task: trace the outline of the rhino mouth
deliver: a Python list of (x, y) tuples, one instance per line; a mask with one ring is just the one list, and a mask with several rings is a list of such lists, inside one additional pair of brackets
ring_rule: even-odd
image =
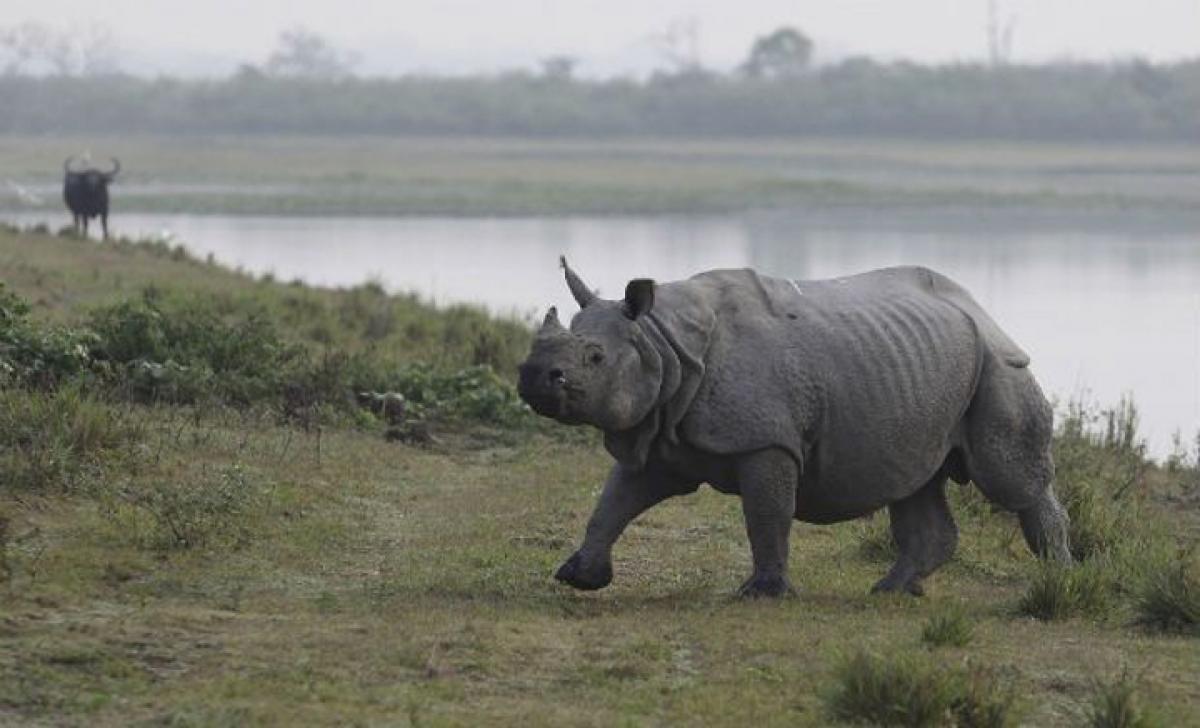
[(542, 416), (556, 419), (565, 407), (565, 403), (561, 397), (554, 394), (544, 393), (533, 393), (521, 392), (520, 396), (530, 407), (536, 413)]
[(583, 420), (574, 412), (574, 408), (570, 406), (571, 392), (565, 390), (535, 392), (519, 391), (519, 395), (530, 407), (536, 414), (552, 419), (564, 424), (582, 424)]

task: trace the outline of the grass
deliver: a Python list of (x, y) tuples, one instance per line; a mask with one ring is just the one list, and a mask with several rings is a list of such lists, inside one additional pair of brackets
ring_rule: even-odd
[[(159, 301), (179, 309), (202, 308), (198, 315), (220, 318), (230, 325), (252, 326), (264, 317), (275, 322), (288, 339), (318, 352), (366, 352), (395, 364), (418, 363), (440, 366), (487, 365), (500, 372), (512, 372), (528, 350), (531, 323), (514, 318), (493, 317), (480, 307), (457, 305), (438, 309), (412, 295), (390, 295), (374, 282), (339, 290), (322, 290), (239, 274), (193, 257), (162, 243), (121, 240), (102, 246), (75, 239), (10, 228), (0, 229), (0, 265), (7, 289), (31, 302), (35, 318), (74, 325), (103, 315), (92, 313), (103, 307), (137, 306), (139, 300)], [(145, 337), (149, 326), (128, 333)], [(187, 331), (178, 331), (180, 338), (187, 340)]]
[(1159, 728), (1167, 725), (1152, 711), (1142, 706), (1144, 702), (1137, 696), (1137, 687), (1128, 672), (1124, 672), (1112, 682), (1098, 682), (1095, 687), (1095, 696), (1086, 716), (1086, 725), (1092, 728)]
[(912, 654), (883, 658), (859, 651), (839, 666), (836, 675), (836, 686), (827, 699), (830, 712), (837, 719), (851, 723), (918, 728), (933, 726), (961, 726), (975, 728), (1003, 728), (1016, 724), (1015, 694), (1000, 676), (977, 667), (947, 668), (921, 656)]
[(10, 492), (47, 491), (72, 492), (84, 488), (91, 477), (109, 461), (120, 460), (143, 433), (143, 424), (133, 417), (127, 408), (107, 405), (85, 395), (76, 387), (50, 393), (0, 389), (0, 490)]
[(1182, 553), (1175, 559), (1164, 559), (1155, 564), (1144, 577), (1136, 596), (1135, 606), (1137, 622), (1147, 627), (1166, 632), (1175, 632), (1200, 638), (1200, 567), (1194, 554)]
[(1059, 620), (1079, 616), (1100, 616), (1113, 607), (1112, 589), (1106, 581), (1113, 578), (1108, 565), (1093, 561), (1081, 565), (1065, 566), (1052, 562), (1038, 564), (1028, 590), (1021, 600), (1019, 606), (1020, 613), (1043, 620)]
[[(1051, 208), (1170, 209), (1185, 211), (1200, 199), (1200, 191), (1179, 181), (1197, 169), (1195, 149), (1186, 145), (1021, 143), (866, 139), (678, 139), (571, 140), (311, 137), (161, 137), (81, 138), (0, 136), (0, 167), (18, 183), (40, 191), (45, 209), (59, 210), (57, 186), (63, 157), (87, 148), (100, 157), (119, 155), (126, 166), (113, 193), (117, 211), (264, 214), (464, 215), (725, 213), (753, 208), (823, 205), (1026, 205)], [(19, 207), (15, 196), (0, 207)]]
[[(115, 725), (468, 724), (535, 725), (696, 724), (828, 725), (835, 720), (864, 720), (900, 702), (899, 720), (968, 725), (1077, 725), (1116, 664), (1138, 670), (1137, 700), (1152, 700), (1167, 725), (1187, 725), (1198, 710), (1200, 641), (1135, 623), (1143, 581), (1123, 580), (1140, 554), (1159, 555), (1158, 539), (1185, 553), (1194, 541), (1194, 512), (1163, 499), (1194, 473), (1157, 469), (1092, 425), (1061, 432), (1057, 443), (1063, 486), (1105, 488), (1098, 504), (1118, 508), (1137, 503), (1136, 539), (1100, 537), (1083, 566), (1101, 572), (1113, 609), (1049, 621), (1023, 618), (1016, 612), (1036, 568), (1010, 515), (993, 512), (973, 489), (952, 488), (950, 499), (961, 530), (959, 557), (928, 580), (926, 599), (868, 595), (886, 565), (862, 549), (863, 523), (796, 527), (789, 559), (800, 597), (776, 603), (740, 602), (733, 593), (750, 568), (740, 504), (708, 490), (661, 505), (634, 523), (615, 550), (616, 581), (606, 591), (584, 594), (565, 589), (550, 577), (578, 541), (610, 461), (594, 436), (577, 430), (485, 425), (488, 405), (433, 424), (435, 438), (417, 445), (385, 440), (380, 422), (368, 428), (349, 418), (309, 428), (264, 409), (216, 403), (172, 404), (50, 384), (0, 390), (0, 454), (0, 631), (0, 723)], [(86, 245), (50, 236), (0, 233), (7, 287), (32, 302), (34, 324), (76, 325), (155, 286), (167, 298), (213, 294), (229, 323), (250, 309), (293, 323), (339, 317), (365, 300), (438, 331), (467, 331), (417, 343), (399, 328), (383, 338), (415, 362), (426, 356), (460, 368), (472, 360), (459, 335), (522, 329), (475, 311), (475, 328), (451, 329), (454, 313), (373, 291), (326, 291), (257, 280), (146, 245)], [(372, 348), (355, 312), (336, 333), (350, 351)], [(289, 343), (319, 351), (320, 344), (300, 324), (282, 329)], [(475, 385), (433, 378), (453, 402)], [(55, 462), (31, 488), (24, 467)], [(885, 542), (886, 515), (869, 526)], [(292, 313), (288, 299), (308, 302), (304, 315)]]
[(971, 642), (973, 635), (973, 627), (969, 618), (960, 605), (953, 605), (940, 612), (932, 614), (926, 622), (922, 632), (922, 640), (927, 644), (933, 647), (951, 646), (956, 647), (964, 647)]

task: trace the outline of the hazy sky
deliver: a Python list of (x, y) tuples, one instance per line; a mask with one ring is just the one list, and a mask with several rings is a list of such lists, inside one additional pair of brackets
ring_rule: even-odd
[[(722, 69), (738, 62), (755, 36), (783, 24), (797, 25), (816, 40), (819, 54), (828, 59), (851, 54), (930, 61), (982, 58), (986, 52), (987, 0), (742, 0), (719, 2), (687, 0), (400, 0), (41, 0), (0, 0), (0, 26), (31, 19), (63, 28), (77, 28), (95, 20), (108, 25), (118, 37), (127, 69), (142, 71), (220, 70), (239, 61), (263, 59), (281, 30), (301, 24), (358, 53), (362, 72), (442, 71), (459, 72), (532, 65), (538, 58), (564, 52), (581, 58), (581, 72), (597, 75), (646, 72), (660, 61), (650, 37), (682, 17), (698, 22), (701, 60)], [(1013, 22), (1013, 58), (1020, 61), (1066, 58), (1087, 59), (1138, 56), (1161, 60), (1200, 55), (1200, 0), (997, 0), (1001, 18)]]

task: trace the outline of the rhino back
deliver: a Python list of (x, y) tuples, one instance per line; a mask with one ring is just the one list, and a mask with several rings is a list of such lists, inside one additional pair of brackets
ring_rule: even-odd
[(791, 282), (742, 271), (709, 273), (702, 283), (713, 288), (718, 321), (709, 350), (706, 376), (684, 426), (689, 441), (705, 450), (733, 453), (773, 446), (787, 448), (801, 461), (804, 475), (798, 508), (810, 520), (837, 520), (867, 512), (917, 490), (940, 466), (959, 435), (959, 425), (977, 382), (982, 354), (977, 325), (961, 308), (935, 294), (917, 269), (887, 269), (841, 279)]

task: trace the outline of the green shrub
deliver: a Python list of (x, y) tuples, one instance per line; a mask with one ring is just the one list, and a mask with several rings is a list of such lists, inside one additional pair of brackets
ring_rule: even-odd
[(1142, 535), (1141, 501), (1146, 474), (1150, 466), (1145, 454), (1145, 443), (1137, 434), (1138, 413), (1131, 400), (1124, 397), (1116, 407), (1105, 409), (1090, 407), (1077, 400), (1069, 402), (1058, 423), (1054, 453), (1056, 465), (1055, 491), (1067, 511), (1070, 521), (1069, 532), (1072, 554), (1077, 560), (1085, 560), (1129, 546)]
[(1093, 728), (1157, 728), (1164, 725), (1153, 713), (1141, 707), (1136, 697), (1136, 687), (1126, 671), (1113, 683), (1097, 683), (1095, 687), (1095, 695), (1086, 716), (1087, 725)]
[(103, 403), (85, 394), (77, 387), (67, 387), (54, 392), (0, 389), (0, 490), (63, 491), (74, 490), (83, 476), (96, 473), (109, 458), (126, 452), (128, 447), (142, 439), (143, 428), (128, 412), (119, 406)]
[(1156, 630), (1200, 636), (1200, 566), (1193, 555), (1183, 554), (1174, 560), (1162, 560), (1144, 575), (1134, 601), (1136, 622)]
[(1112, 567), (1109, 563), (1097, 559), (1083, 564), (1063, 565), (1053, 561), (1038, 562), (1033, 580), (1019, 604), (1019, 612), (1046, 621), (1067, 619), (1076, 616), (1100, 616), (1112, 608), (1115, 596), (1114, 591)]
[(931, 616), (924, 626), (922, 633), (922, 638), (925, 643), (935, 647), (942, 646), (949, 646), (962, 647), (968, 644), (973, 637), (973, 626), (960, 605), (953, 605)]
[(533, 416), (528, 408), (519, 398), (513, 386), (495, 374), (491, 368), (483, 365), (467, 367), (453, 372), (444, 372), (425, 365), (413, 365), (398, 371), (385, 379), (385, 389), (397, 392), (404, 396), (412, 415), (417, 417), (430, 416), (451, 419), (472, 420), (495, 425), (510, 425), (533, 422)]
[[(361, 423), (352, 395), (361, 391), (402, 393), (411, 418), (478, 422), (507, 427), (536, 421), (511, 384), (495, 374), (493, 364), (513, 362), (527, 341), (528, 332), (514, 322), (497, 322), (473, 307), (455, 307), (444, 312), (417, 311), (443, 341), (440, 359), (474, 362), (469, 366), (424, 363), (399, 365), (375, 349), (325, 349), (319, 353), (284, 338), (268, 309), (253, 300), (218, 297), (206, 299), (170, 296), (151, 286), (140, 297), (93, 310), (83, 330), (39, 326), (29, 320), (29, 305), (0, 288), (0, 385), (16, 384), (50, 390), (71, 382), (85, 382), (115, 398), (142, 403), (217, 404), (278, 407), (286, 420), (307, 426), (330, 421)], [(403, 297), (390, 297), (375, 283), (341, 293), (341, 326), (359, 325), (368, 318), (365, 338), (383, 337), (399, 327), (395, 317), (421, 304)], [(310, 311), (312, 299), (296, 295), (285, 300), (308, 320), (321, 320), (321, 307)]]
[(218, 539), (241, 543), (250, 538), (249, 516), (261, 503), (263, 494), (260, 488), (249, 480), (244, 470), (236, 466), (216, 470), (206, 469), (197, 475), (180, 479), (128, 484), (109, 500), (106, 511), (122, 532), (129, 535), (142, 546), (160, 550), (189, 549), (207, 545)]
[(91, 361), (89, 351), (96, 339), (90, 332), (61, 327), (38, 327), (29, 320), (30, 309), (27, 303), (5, 289), (4, 284), (0, 281), (0, 387), (15, 386), (49, 389), (72, 379), (89, 370)]
[(836, 687), (826, 698), (831, 711), (837, 719), (853, 723), (894, 726), (973, 726), (996, 728), (1012, 725), (1016, 721), (1015, 694), (1012, 687), (991, 671), (977, 667), (947, 668), (938, 665), (927, 657), (907, 654), (891, 658), (882, 658), (860, 651), (838, 667), (835, 675)]
[[(139, 300), (125, 302), (96, 311), (89, 322), (97, 337), (96, 355), (116, 366), (120, 391), (134, 400), (190, 403), (211, 400), (241, 406), (261, 402), (280, 403), (287, 419), (311, 424), (320, 412), (340, 411), (349, 416), (353, 408), (352, 393), (362, 391), (395, 391), (405, 396), (411, 417), (469, 420), (498, 425), (513, 425), (531, 417), (510, 383), (499, 378), (487, 364), (447, 370), (427, 364), (394, 367), (375, 351), (310, 353), (298, 345), (287, 344), (265, 314), (241, 312), (223, 317), (216, 306), (189, 300), (169, 301), (150, 290)], [(368, 286), (352, 291), (344, 301), (354, 317), (374, 306), (391, 305), (382, 291)], [(478, 323), (476, 313), (466, 309), (446, 320)]]
[(150, 289), (138, 300), (128, 301), (94, 311), (89, 322), (97, 337), (95, 355), (118, 366), (121, 386), (134, 400), (193, 403), (210, 397), (237, 406), (278, 397), (288, 372), (303, 364), (304, 350), (285, 341), (262, 312), (247, 311), (228, 319), (219, 315), (214, 306), (195, 300), (169, 301)]

